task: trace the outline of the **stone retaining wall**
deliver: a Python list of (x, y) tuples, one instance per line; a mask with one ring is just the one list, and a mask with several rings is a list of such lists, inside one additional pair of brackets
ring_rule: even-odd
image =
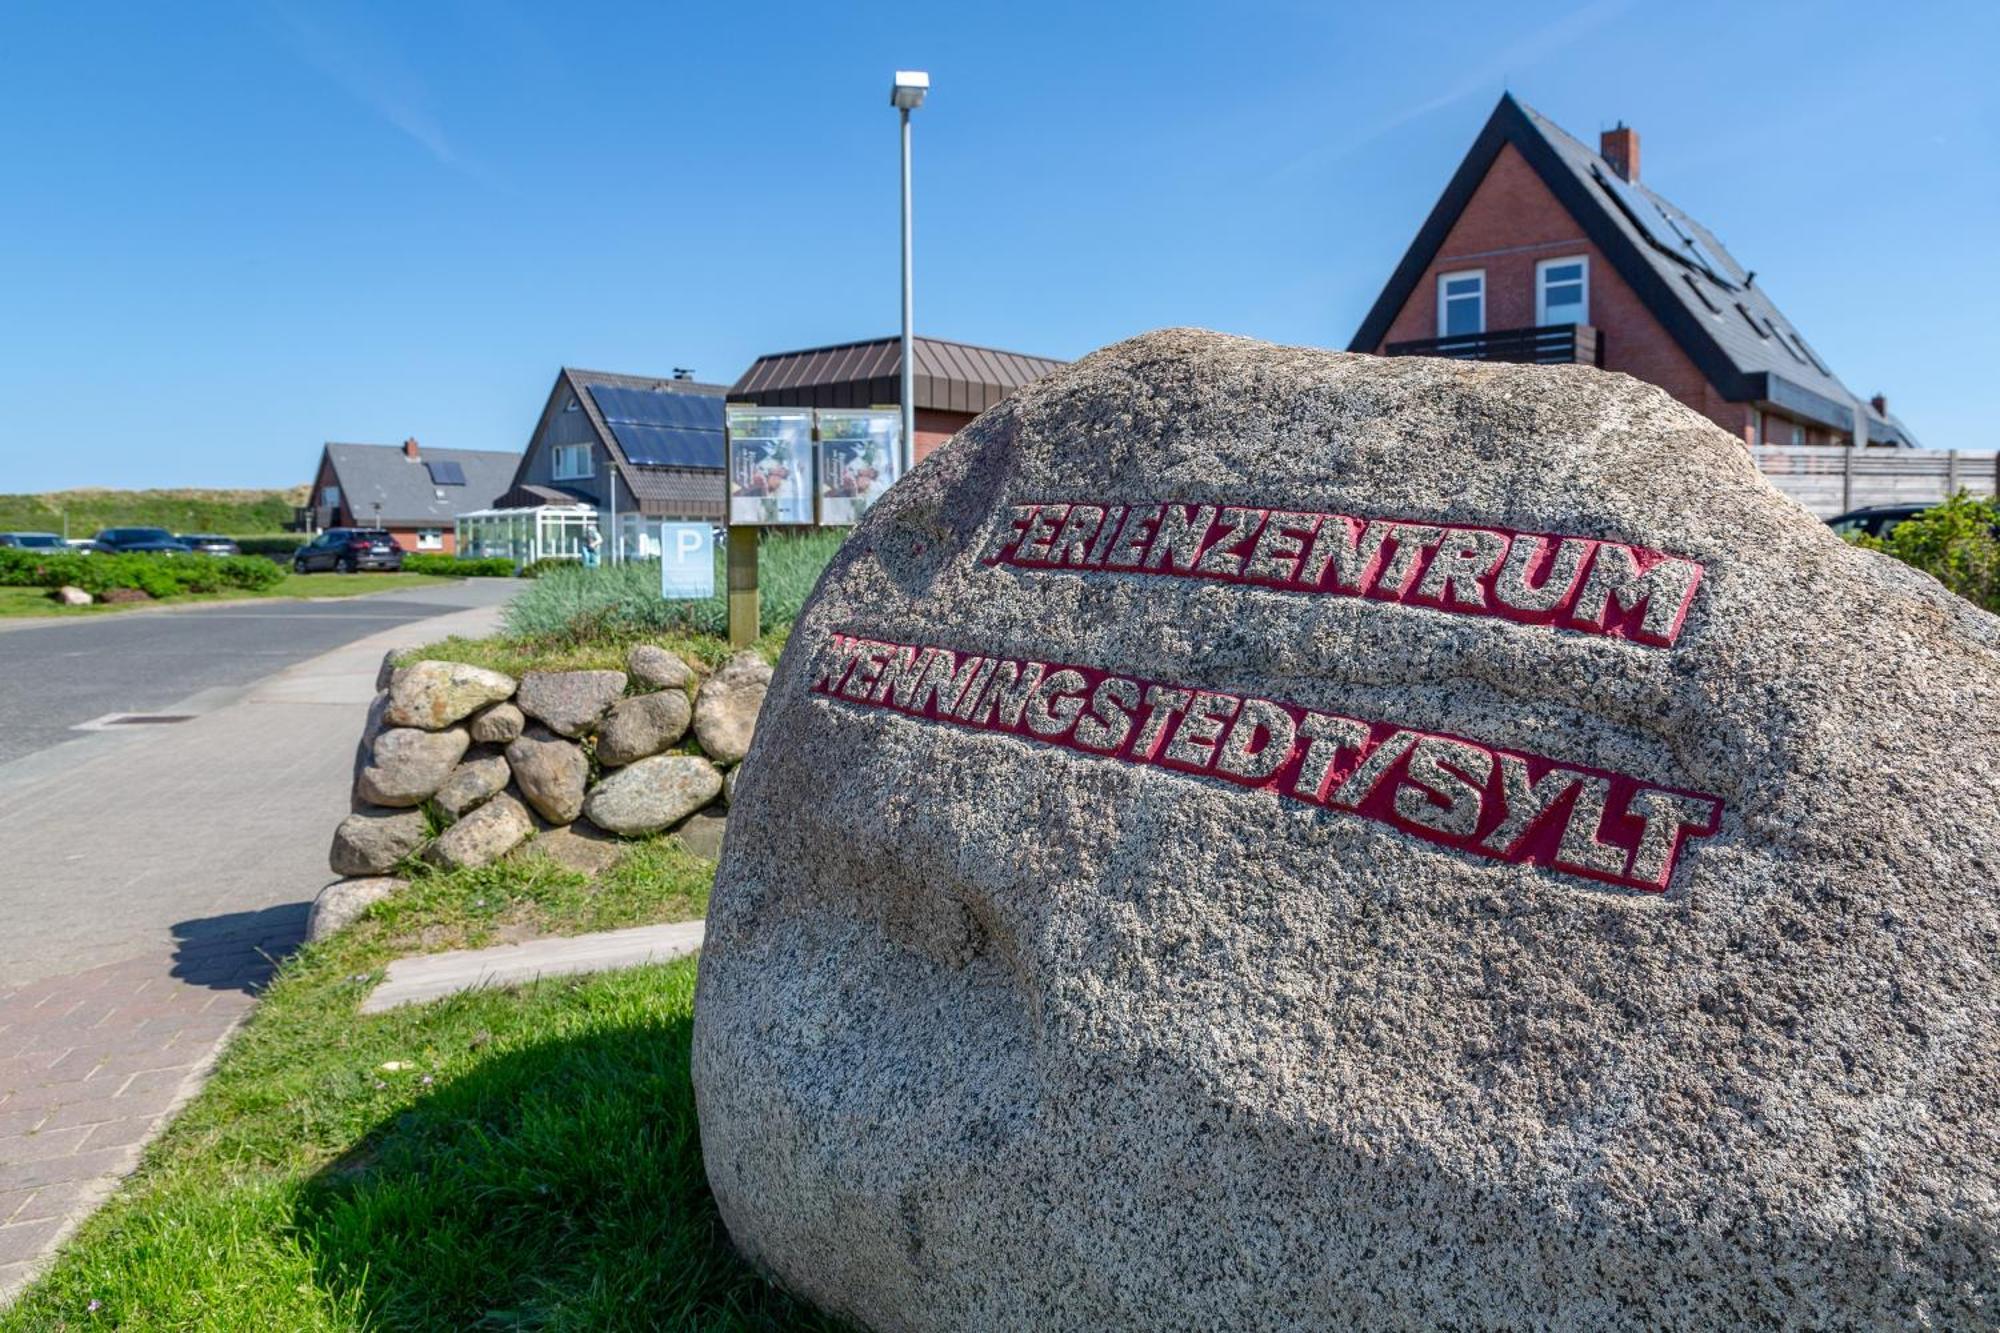
[(392, 871), (412, 855), (444, 869), (489, 865), (533, 836), (559, 859), (590, 867), (614, 860), (616, 839), (674, 831), (696, 853), (718, 857), (735, 766), (747, 751), (772, 669), (756, 653), (739, 653), (710, 674), (657, 645), (638, 645), (628, 655), (626, 671), (529, 672), (519, 679), (464, 663), (428, 660), (397, 668), (386, 660), (356, 754), (352, 812), (334, 832), (329, 861), (339, 879), (322, 892), (313, 909), (310, 939), (336, 929), (397, 887)]

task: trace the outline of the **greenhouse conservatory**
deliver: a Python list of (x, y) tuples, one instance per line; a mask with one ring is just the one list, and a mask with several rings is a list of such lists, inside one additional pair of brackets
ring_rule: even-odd
[(520, 567), (545, 559), (581, 559), (583, 531), (598, 526), (597, 509), (587, 504), (549, 504), (535, 507), (479, 510), (459, 515), (456, 520), (456, 550), (463, 558), (510, 558)]

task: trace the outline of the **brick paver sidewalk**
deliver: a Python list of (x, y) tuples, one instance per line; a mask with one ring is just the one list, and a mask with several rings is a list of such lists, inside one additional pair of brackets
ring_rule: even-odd
[(257, 913), (182, 943), (173, 953), (142, 957), (42, 980), (0, 995), (0, 1303), (29, 1279), (34, 1263), (96, 1206), (135, 1165), (143, 1142), (199, 1085), (222, 1043), (252, 1006), (256, 989), (270, 975), (270, 956), (295, 944), (302, 922), (297, 911)]

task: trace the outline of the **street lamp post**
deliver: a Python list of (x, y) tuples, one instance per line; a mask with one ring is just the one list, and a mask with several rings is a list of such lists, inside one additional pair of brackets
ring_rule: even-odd
[(892, 87), (891, 104), (900, 111), (901, 149), (901, 243), (902, 311), (900, 362), (900, 402), (902, 421), (902, 471), (906, 473), (914, 464), (913, 281), (912, 240), (911, 146), (910, 112), (922, 104), (929, 87), (929, 75), (921, 71), (896, 71)]

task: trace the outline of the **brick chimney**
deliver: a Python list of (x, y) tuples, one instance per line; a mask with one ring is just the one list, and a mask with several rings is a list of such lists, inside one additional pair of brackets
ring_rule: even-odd
[(1869, 398), (1870, 405), (1878, 417), (1887, 418), (1887, 401), (1885, 395), (1878, 393)]
[(1621, 177), (1628, 181), (1637, 182), (1640, 177), (1640, 152), (1639, 137), (1636, 130), (1626, 127), (1621, 120), (1614, 128), (1602, 132), (1600, 138), (1600, 154)]
[(406, 458), (413, 461), (418, 460), (420, 455), (418, 442), (413, 436), (404, 441), (402, 448)]

